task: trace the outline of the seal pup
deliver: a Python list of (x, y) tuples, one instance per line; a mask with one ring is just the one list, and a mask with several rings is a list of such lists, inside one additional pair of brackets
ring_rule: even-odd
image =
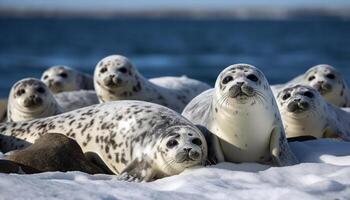
[(210, 131), (212, 135), (210, 142), (212, 144), (210, 156), (215, 157), (209, 159), (219, 162), (227, 161), (232, 162), (255, 162), (266, 163), (271, 161), (276, 165), (282, 166), (296, 164), (297, 160), (291, 151), (286, 140), (285, 134), (278, 108), (271, 90), (267, 81), (263, 73), (252, 65), (244, 64), (235, 64), (228, 67), (221, 72), (216, 81), (215, 88), (206, 91), (195, 98), (187, 105), (182, 114), (195, 124)]
[(335, 68), (329, 65), (325, 64), (320, 64), (313, 67), (308, 70), (303, 74), (284, 84), (276, 85), (271, 86), (275, 96), (282, 90), (287, 87), (295, 85), (307, 85), (312, 87), (318, 91), (326, 100), (328, 102), (336, 106), (341, 107), (350, 107), (350, 92), (346, 82), (341, 75), (341, 73)]
[(93, 82), (93, 78), (89, 75), (75, 70), (67, 66), (61, 65), (56, 65), (58, 66), (53, 66), (43, 72), (41, 79), (50, 89), (53, 93), (59, 93), (64, 91), (87, 90), (93, 90), (94, 88)]
[(126, 57), (119, 55), (112, 55), (102, 59), (96, 66), (94, 74), (94, 79), (95, 89), (100, 102), (105, 102), (119, 100), (139, 100), (156, 103), (170, 108), (176, 111), (181, 112), (188, 102), (194, 97), (203, 91), (209, 89), (210, 86), (199, 81), (185, 77), (173, 77), (157, 78), (148, 80), (141, 75)]
[(317, 90), (309, 86), (301, 85), (296, 85), (285, 88), (277, 94), (277, 100), (287, 137), (312, 136), (317, 138), (332, 137), (332, 138), (337, 137), (341, 138), (345, 140), (350, 140), (350, 113), (326, 102), (322, 97)]
[(11, 89), (9, 96), (7, 111), (7, 121), (11, 122), (33, 120), (31, 119), (42, 118), (55, 115), (62, 113), (62, 108), (60, 107), (49, 89), (44, 83), (37, 79), (33, 78), (27, 78), (19, 81), (15, 83)]
[(185, 169), (193, 166), (205, 164), (207, 153), (207, 146), (206, 141), (199, 129), (186, 119), (174, 111), (163, 106), (151, 103), (139, 101), (126, 101), (117, 101), (94, 105), (59, 115), (43, 119), (38, 119), (25, 122), (0, 124), (0, 144), (3, 152), (24, 148), (41, 136), (51, 132), (63, 134), (76, 140), (85, 154), (89, 155), (88, 157), (98, 162), (100, 159), (99, 165), (105, 165), (115, 174), (123, 175), (123, 178), (130, 180), (148, 181), (180, 173)]

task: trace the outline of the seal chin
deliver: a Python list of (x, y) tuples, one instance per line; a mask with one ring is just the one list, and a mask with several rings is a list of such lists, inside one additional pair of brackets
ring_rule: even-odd
[(288, 112), (295, 113), (301, 113), (306, 111), (309, 110), (310, 106), (308, 102), (302, 101), (294, 101), (290, 102), (287, 106), (287, 108)]

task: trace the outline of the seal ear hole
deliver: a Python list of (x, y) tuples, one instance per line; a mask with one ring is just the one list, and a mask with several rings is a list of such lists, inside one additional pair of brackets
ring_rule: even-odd
[(222, 80), (222, 84), (226, 84), (234, 79), (233, 78), (232, 76), (227, 76)]
[(253, 74), (249, 74), (247, 77), (248, 79), (254, 82), (257, 82), (259, 80), (257, 76)]
[(20, 96), (25, 93), (25, 90), (23, 89), (19, 89), (18, 91), (17, 89), (16, 95), (19, 96)]
[(168, 141), (166, 145), (168, 148), (173, 148), (178, 145), (178, 141), (174, 139), (172, 139)]
[(314, 96), (314, 94), (312, 92), (308, 91), (307, 90), (304, 94), (304, 96), (306, 96), (310, 98), (313, 98)]
[(192, 141), (193, 144), (200, 146), (202, 145), (202, 141), (198, 138), (194, 138)]
[(61, 76), (63, 78), (67, 78), (68, 76), (68, 74), (64, 72), (60, 73), (59, 76)]
[(326, 77), (330, 79), (335, 79), (335, 75), (330, 73), (331, 74), (327, 74)]
[(100, 69), (100, 73), (103, 73), (107, 71), (107, 69), (108, 68), (104, 67)]
[(38, 89), (37, 87), (37, 92), (41, 93), (45, 93), (45, 89), (43, 87), (39, 87)]
[(283, 95), (282, 98), (284, 100), (288, 100), (286, 99), (290, 98), (291, 94), (290, 96), (290, 93), (287, 93)]
[(315, 79), (315, 76), (310, 76), (308, 79), (308, 81), (311, 81)]
[(128, 70), (124, 67), (120, 68), (117, 70), (123, 73), (126, 73), (127, 71)]

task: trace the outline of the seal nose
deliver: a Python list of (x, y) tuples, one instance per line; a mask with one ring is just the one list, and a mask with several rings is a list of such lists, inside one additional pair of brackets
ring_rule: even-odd
[(292, 101), (296, 102), (300, 102), (301, 100), (301, 98), (297, 98)]
[(193, 149), (191, 148), (184, 148), (183, 150), (188, 153)]
[(115, 76), (115, 74), (112, 74), (108, 76), (111, 78), (112, 80)]
[(239, 86), (241, 86), (245, 83), (243, 82), (237, 82), (235, 83)]

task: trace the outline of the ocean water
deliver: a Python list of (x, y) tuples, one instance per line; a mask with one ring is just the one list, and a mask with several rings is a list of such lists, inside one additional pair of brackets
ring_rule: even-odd
[(6, 97), (12, 84), (21, 78), (30, 77), (40, 78), (40, 74), (48, 67), (53, 65), (62, 64), (70, 66), (91, 74), (97, 62), (105, 56), (113, 54), (121, 54), (129, 57), (142, 74), (147, 77), (155, 77), (169, 75), (185, 75), (213, 84), (220, 71), (230, 64), (239, 63), (247, 63), (255, 65), (263, 71), (271, 84), (284, 82), (305, 71), (311, 66), (322, 63), (328, 63), (338, 68), (350, 83), (350, 21), (326, 20), (288, 20), (284, 21), (272, 20), (268, 21), (258, 20), (228, 20), (208, 19), (204, 20), (184, 19), (147, 19), (125, 18), (106, 19), (52, 18), (3, 18), (0, 21), (0, 97)]

